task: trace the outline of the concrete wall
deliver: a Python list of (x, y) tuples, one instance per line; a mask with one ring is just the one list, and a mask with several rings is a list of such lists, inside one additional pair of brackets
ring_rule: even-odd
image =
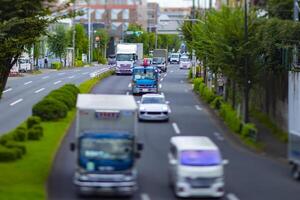
[(290, 72), (289, 75), (289, 100), (288, 104), (289, 110), (288, 114), (289, 118), (289, 132), (299, 133), (298, 134), (300, 137), (300, 72)]

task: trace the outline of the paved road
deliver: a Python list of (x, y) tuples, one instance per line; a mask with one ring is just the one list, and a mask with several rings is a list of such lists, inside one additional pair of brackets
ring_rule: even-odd
[(79, 84), (84, 81), (90, 78), (90, 75), (94, 72), (104, 69), (104, 66), (99, 67), (89, 67), (67, 70), (50, 72), (37, 75), (18, 78), (14, 78), (8, 81), (7, 86), (4, 92), (2, 99), (0, 99), (0, 135), (14, 128), (28, 117), (31, 113), (32, 104), (33, 105), (46, 95), (52, 90), (58, 88), (64, 84), (69, 83)]
[[(171, 118), (169, 123), (139, 123), (139, 137), (144, 143), (145, 149), (142, 154), (142, 157), (138, 164), (139, 176), (139, 190), (132, 199), (135, 200), (171, 200), (176, 199), (168, 186), (167, 179), (167, 172), (168, 168), (167, 155), (169, 139), (175, 135), (202, 135), (210, 137), (221, 149), (224, 158), (229, 160), (229, 165), (225, 167), (226, 181), (226, 194), (223, 199), (232, 200), (299, 200), (300, 184), (292, 180), (289, 175), (289, 170), (288, 165), (250, 152), (231, 140), (228, 136), (221, 128), (205, 107), (192, 92), (191, 87), (186, 81), (187, 71), (179, 70), (177, 65), (172, 65), (166, 77), (162, 76), (163, 80), (161, 89), (170, 103), (171, 111)], [(74, 124), (62, 144), (61, 148), (58, 153), (48, 183), (49, 200), (75, 200), (80, 198), (76, 196), (76, 192), (72, 182), (72, 178), (75, 166), (75, 155), (69, 151), (69, 143), (74, 141)], [(130, 77), (122, 76), (113, 76), (105, 80), (94, 89), (93, 93), (120, 94), (126, 94), (129, 90)], [(106, 198), (88, 198), (86, 199), (104, 199)]]

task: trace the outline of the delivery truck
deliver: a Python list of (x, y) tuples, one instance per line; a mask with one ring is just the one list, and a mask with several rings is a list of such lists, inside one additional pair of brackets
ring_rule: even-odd
[(152, 93), (158, 93), (158, 71), (157, 67), (153, 66), (137, 66), (133, 68), (132, 84), (132, 94)]
[(152, 64), (158, 67), (162, 72), (166, 72), (167, 71), (168, 61), (168, 53), (167, 49), (155, 49), (153, 52), (153, 57)]
[(132, 68), (136, 65), (142, 64), (141, 63), (143, 59), (143, 44), (141, 43), (120, 43), (122, 44), (118, 44), (116, 48), (116, 74), (132, 74)]
[(92, 195), (97, 194), (122, 195), (129, 196), (133, 195), (137, 188), (137, 177), (136, 162), (139, 157), (143, 146), (137, 140), (137, 106), (133, 96), (127, 95), (107, 95), (85, 94), (79, 94), (77, 102), (76, 137), (75, 142), (71, 144), (71, 150), (75, 151), (76, 155), (76, 169), (74, 177), (74, 183), (77, 188), (80, 195)]

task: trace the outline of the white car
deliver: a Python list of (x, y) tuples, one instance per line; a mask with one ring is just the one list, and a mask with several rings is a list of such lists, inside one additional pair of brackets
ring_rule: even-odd
[(169, 102), (165, 101), (165, 99), (164, 95), (158, 94), (146, 94), (142, 96), (141, 101), (137, 102), (139, 103), (139, 108), (138, 117), (140, 121), (146, 120), (153, 121), (168, 121), (169, 119), (169, 115), (170, 111)]
[(186, 197), (208, 197), (219, 198), (224, 195), (224, 172), (223, 165), (227, 164), (228, 160), (222, 160), (220, 152), (218, 148), (208, 137), (196, 136), (176, 136), (171, 138), (170, 151), (168, 155), (169, 165), (169, 181), (170, 185), (174, 190), (176, 196), (185, 198)]
[(180, 69), (190, 69), (191, 67), (191, 63), (188, 57), (186, 56), (182, 56), (180, 60), (180, 64), (179, 65)]

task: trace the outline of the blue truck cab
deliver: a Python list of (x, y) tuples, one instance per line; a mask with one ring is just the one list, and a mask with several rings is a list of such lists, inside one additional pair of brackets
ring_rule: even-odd
[(159, 75), (157, 67), (153, 66), (138, 66), (133, 68), (132, 83), (132, 92), (133, 94), (148, 93), (158, 93), (158, 77)]
[(137, 143), (137, 106), (133, 97), (128, 95), (105, 95), (79, 94), (77, 102), (77, 110), (76, 133), (75, 143), (71, 144), (71, 149), (76, 151), (76, 169), (73, 180), (79, 194), (82, 195), (94, 195), (101, 194), (132, 196), (137, 188), (137, 177), (136, 162), (140, 155), (142, 148), (142, 144)]

